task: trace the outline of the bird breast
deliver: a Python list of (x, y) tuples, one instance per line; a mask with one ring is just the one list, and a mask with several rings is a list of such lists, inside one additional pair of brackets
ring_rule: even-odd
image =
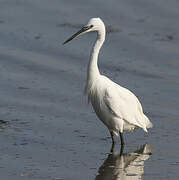
[(106, 105), (104, 101), (105, 93), (105, 88), (104, 83), (101, 78), (99, 81), (99, 79), (94, 82), (90, 84), (87, 85), (88, 88), (85, 89), (87, 89), (86, 94), (88, 97), (88, 102), (92, 102), (91, 103), (96, 114), (101, 121), (108, 126), (109, 126), (109, 121), (113, 118), (113, 114), (111, 113), (109, 109)]

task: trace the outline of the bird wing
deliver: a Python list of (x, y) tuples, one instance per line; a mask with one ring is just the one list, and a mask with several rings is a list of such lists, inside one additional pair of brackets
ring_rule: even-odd
[(104, 101), (109, 110), (117, 117), (121, 118), (122, 119), (130, 124), (141, 127), (142, 128), (146, 131), (147, 131), (143, 112), (142, 107), (139, 101), (135, 95), (130, 91), (127, 89), (122, 87), (115, 83), (111, 81), (110, 82), (105, 90), (104, 99)]

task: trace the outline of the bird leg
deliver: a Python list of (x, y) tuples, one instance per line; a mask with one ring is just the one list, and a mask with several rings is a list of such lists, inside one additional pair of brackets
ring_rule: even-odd
[(114, 137), (114, 133), (112, 132), (110, 132), (112, 140), (112, 143), (115, 144), (116, 142)]
[(120, 152), (120, 156), (122, 156), (123, 155), (124, 145), (121, 144)]
[(120, 156), (123, 154), (124, 146), (124, 144), (123, 133), (119, 132), (120, 136), (121, 143)]
[(121, 143), (122, 147), (124, 144), (123, 133), (119, 132), (120, 136)]
[(110, 152), (113, 152), (113, 150), (115, 146), (116, 142), (114, 137), (114, 133), (112, 132), (110, 132), (112, 140), (112, 144)]

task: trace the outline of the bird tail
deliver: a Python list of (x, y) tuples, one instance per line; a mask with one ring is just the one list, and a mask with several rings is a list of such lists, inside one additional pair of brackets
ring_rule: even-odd
[(147, 128), (152, 128), (153, 125), (152, 124), (148, 118), (144, 113), (143, 116), (144, 123), (142, 127), (145, 132), (149, 132), (147, 130)]
[(146, 128), (152, 128), (153, 125), (145, 114), (144, 113), (145, 125), (146, 123)]

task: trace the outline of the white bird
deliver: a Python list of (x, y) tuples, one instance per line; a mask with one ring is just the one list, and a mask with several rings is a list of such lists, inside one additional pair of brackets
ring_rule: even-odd
[(85, 33), (93, 31), (97, 32), (97, 38), (92, 49), (88, 66), (87, 74), (87, 78), (85, 90), (85, 93), (88, 97), (89, 102), (91, 102), (92, 106), (98, 117), (102, 122), (106, 125), (110, 132), (112, 140), (112, 151), (115, 144), (114, 133), (116, 136), (120, 135), (121, 145), (124, 145), (123, 135), (123, 131), (126, 130), (131, 131), (138, 127), (142, 128), (147, 133), (147, 128), (151, 128), (152, 124), (147, 117), (143, 112), (142, 106), (137, 98), (132, 92), (125, 88), (117, 84), (105, 76), (100, 73), (98, 67), (98, 55), (101, 48), (105, 40), (106, 31), (105, 30), (105, 26), (103, 22), (100, 18), (92, 18), (83, 28), (68, 39), (62, 44), (65, 44), (73, 39), (78, 36)]

